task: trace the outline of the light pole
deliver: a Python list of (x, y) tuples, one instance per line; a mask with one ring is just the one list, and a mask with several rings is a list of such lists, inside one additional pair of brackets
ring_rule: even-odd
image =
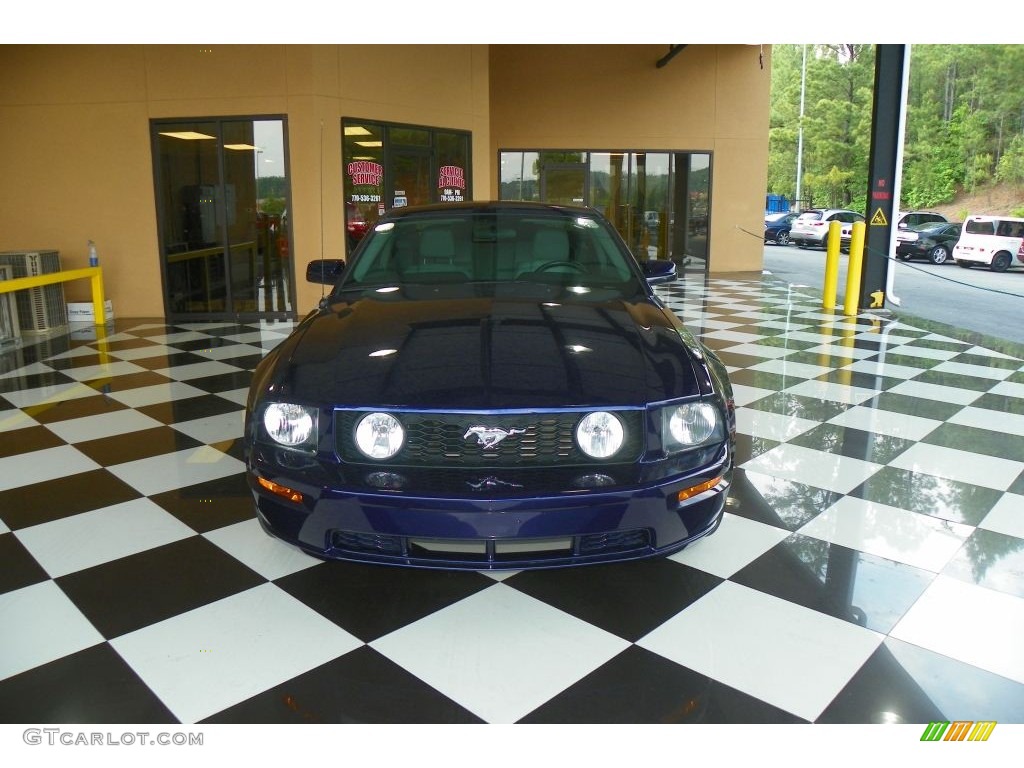
[(798, 123), (798, 142), (797, 159), (796, 182), (796, 204), (799, 213), (801, 205), (802, 183), (802, 160), (803, 138), (803, 124), (805, 100), (806, 80), (806, 43), (803, 47), (799, 118)]
[(256, 213), (259, 214), (260, 210), (259, 166), (260, 162), (260, 156), (263, 152), (263, 150), (259, 148), (255, 148), (255, 163), (256, 197), (255, 203), (256, 207)]

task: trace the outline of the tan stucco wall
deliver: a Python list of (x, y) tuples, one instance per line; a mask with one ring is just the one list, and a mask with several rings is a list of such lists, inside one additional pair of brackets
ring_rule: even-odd
[[(760, 47), (747, 45), (690, 45), (660, 69), (654, 65), (667, 51), (667, 45), (556, 45), (534, 46), (495, 45), (491, 47), (491, 159), (495, 167), (500, 149), (663, 150), (712, 152), (712, 181), (710, 263), (711, 271), (761, 271), (763, 251), (761, 233), (767, 173), (770, 78), (770, 47), (763, 47), (763, 70), (759, 61)], [(498, 178), (492, 178), (491, 195), (497, 195)]]
[[(149, 119), (264, 115), (287, 116), (295, 262), (299, 267), (296, 308), (300, 316), (316, 304), (321, 290), (303, 281), (301, 271), (308, 259), (343, 255), (341, 117), (351, 116), (469, 130), (474, 136), (473, 188), (490, 189), (488, 57), (486, 45), (417, 46), (191, 45), (169, 46), (0, 46), (0, 143), (4, 183), (0, 187), (0, 251), (59, 249), (64, 270), (87, 265), (87, 239), (98, 243), (107, 292), (119, 317), (162, 317), (163, 307)], [(86, 283), (65, 285), (68, 301), (87, 298)]]
[[(764, 70), (758, 66), (758, 46), (690, 46), (663, 68), (654, 68), (666, 46), (308, 45), (96, 45), (0, 46), (0, 251), (56, 248), (66, 270), (86, 265), (88, 239), (98, 243), (108, 293), (119, 317), (162, 317), (163, 305), (149, 126), (150, 119), (240, 116), (286, 116), (288, 124), (294, 256), (298, 270), (296, 310), (300, 316), (315, 305), (321, 290), (304, 282), (301, 274), (308, 259), (343, 254), (341, 139), (340, 122), (343, 115), (472, 131), (474, 197), (496, 197), (498, 148), (660, 149), (713, 152), (711, 256), (713, 271), (761, 269), (761, 242), (739, 230), (761, 231), (767, 160), (769, 49), (764, 50)], [(88, 292), (85, 282), (65, 285), (67, 300), (85, 300)]]

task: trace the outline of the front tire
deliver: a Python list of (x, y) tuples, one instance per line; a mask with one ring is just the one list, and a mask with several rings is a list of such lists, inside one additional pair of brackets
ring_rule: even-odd
[(932, 264), (940, 265), (946, 263), (949, 257), (949, 252), (944, 246), (938, 245), (931, 250), (929, 254), (929, 259)]
[(990, 269), (995, 272), (1004, 272), (1011, 266), (1011, 257), (1009, 253), (1001, 252), (994, 256), (990, 266)]
[(788, 246), (790, 243), (790, 235), (788, 231), (783, 230), (778, 233), (776, 237), (776, 243), (781, 246)]

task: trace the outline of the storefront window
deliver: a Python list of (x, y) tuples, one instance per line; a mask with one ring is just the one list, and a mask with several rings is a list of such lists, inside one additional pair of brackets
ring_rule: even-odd
[(389, 128), (391, 141), (397, 145), (427, 147), (431, 147), (431, 131), (424, 129), (404, 127), (390, 126)]
[(437, 187), (440, 202), (461, 202), (468, 199), (466, 194), (468, 171), (468, 148), (469, 140), (467, 134), (438, 132), (437, 137), (438, 178)]
[(539, 151), (504, 151), (500, 153), (500, 200), (534, 200), (573, 205), (586, 205), (597, 209), (612, 223), (638, 259), (671, 259), (687, 269), (706, 270), (708, 247), (707, 231), (710, 194), (710, 153), (543, 150)]
[(634, 242), (634, 252), (640, 257), (664, 259), (669, 258), (667, 230), (667, 222), (669, 218), (669, 198), (670, 156), (666, 153), (637, 153), (636, 157), (634, 178), (636, 182), (632, 187), (636, 193), (633, 210), (634, 220), (633, 232)]
[(443, 202), (458, 202), (471, 199), (470, 178), (471, 135), (466, 132), (345, 119), (343, 123), (343, 193), (345, 202), (346, 246), (349, 253), (384, 212), (392, 208)]
[(505, 200), (540, 200), (539, 173), (539, 153), (533, 152), (503, 152), (500, 156), (500, 183), (499, 198)]
[(343, 131), (343, 155), (346, 160), (344, 170), (346, 245), (349, 251), (355, 247), (383, 211), (384, 189), (384, 127), (373, 123), (346, 124)]
[(590, 184), (591, 206), (598, 210), (621, 231), (625, 218), (628, 167), (623, 153), (590, 153)]

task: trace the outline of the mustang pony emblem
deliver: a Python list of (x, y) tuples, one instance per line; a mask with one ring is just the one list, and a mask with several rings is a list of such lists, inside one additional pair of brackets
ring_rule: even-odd
[(492, 490), (502, 488), (523, 488), (521, 484), (503, 481), (495, 477), (487, 477), (475, 483), (471, 481), (467, 481), (468, 485), (475, 490)]
[(487, 449), (492, 448), (503, 440), (511, 435), (520, 434), (524, 434), (527, 430), (513, 428), (507, 431), (499, 428), (491, 428), (484, 426), (471, 426), (464, 435), (464, 440), (473, 435), (477, 436), (478, 444)]

